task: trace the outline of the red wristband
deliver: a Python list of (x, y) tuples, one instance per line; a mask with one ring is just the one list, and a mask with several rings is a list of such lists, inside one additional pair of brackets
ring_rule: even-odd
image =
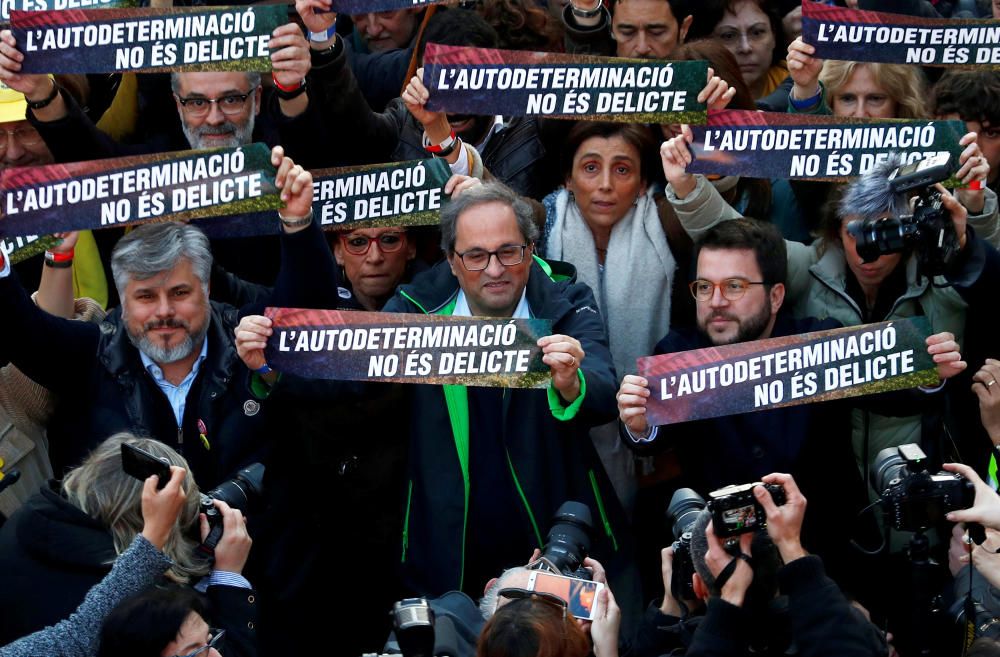
[(45, 257), (48, 261), (59, 263), (71, 261), (74, 259), (74, 250), (71, 250), (67, 252), (60, 252), (46, 251)]
[(278, 89), (287, 93), (293, 92), (301, 88), (305, 82), (305, 79), (300, 80), (296, 85), (292, 87), (288, 87), (284, 86), (277, 80), (276, 76), (272, 72), (272, 82)]
[(445, 141), (440, 144), (434, 145), (427, 145), (424, 147), (427, 152), (434, 154), (441, 153), (447, 149), (451, 149), (447, 152), (449, 153), (453, 150), (457, 140), (456, 132), (452, 129), (449, 136)]

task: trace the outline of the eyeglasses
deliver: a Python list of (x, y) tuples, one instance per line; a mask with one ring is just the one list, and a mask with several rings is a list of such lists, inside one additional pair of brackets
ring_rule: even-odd
[(744, 278), (733, 277), (725, 279), (718, 283), (704, 279), (696, 279), (688, 285), (695, 299), (699, 301), (708, 301), (712, 299), (717, 287), (720, 291), (723, 297), (731, 301), (737, 300), (744, 296), (751, 285), (763, 285), (767, 283), (750, 281)]
[(389, 253), (397, 251), (402, 247), (404, 240), (404, 234), (400, 232), (388, 232), (380, 234), (376, 237), (370, 237), (363, 235), (342, 235), (340, 236), (346, 250), (353, 255), (363, 255), (368, 253), (373, 242), (377, 242), (379, 250), (384, 253)]
[(222, 113), (228, 116), (238, 115), (243, 112), (247, 99), (252, 95), (253, 91), (247, 93), (227, 95), (219, 98), (191, 97), (184, 98), (174, 94), (185, 112), (192, 118), (202, 118), (209, 114), (212, 104), (216, 104)]
[(175, 655), (172, 657), (200, 657), (213, 648), (220, 649), (223, 647), (222, 640), (227, 630), (210, 628), (209, 633), (210, 637), (208, 643), (192, 652), (185, 655)]
[(518, 588), (505, 588), (498, 591), (498, 598), (505, 598), (509, 600), (536, 599), (561, 609), (562, 614), (564, 621), (567, 615), (568, 603), (557, 595), (548, 592), (536, 591)]
[(0, 127), (0, 151), (5, 151), (9, 144), (11, 139), (15, 139), (23, 146), (35, 146), (43, 141), (42, 137), (34, 127), (30, 126), (22, 126), (11, 130)]
[(455, 252), (460, 258), (465, 268), (469, 271), (481, 271), (488, 268), (493, 256), (506, 268), (520, 264), (524, 258), (524, 254), (527, 244), (518, 245), (504, 245), (495, 251), (488, 251), (484, 249), (474, 248), (463, 253)]

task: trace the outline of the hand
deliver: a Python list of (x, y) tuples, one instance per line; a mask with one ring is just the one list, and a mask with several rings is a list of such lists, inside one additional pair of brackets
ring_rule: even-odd
[(142, 491), (141, 502), (143, 521), (142, 535), (159, 550), (162, 550), (174, 527), (186, 500), (186, 492), (182, 485), (186, 473), (186, 469), (176, 466), (170, 466), (170, 479), (162, 490), (158, 490), (159, 477), (153, 474), (145, 480)]
[(982, 423), (994, 444), (1000, 444), (1000, 384), (1000, 361), (992, 359), (986, 359), (985, 363), (973, 377), (972, 389), (978, 398)]
[[(215, 559), (214, 570), (240, 574), (247, 561), (252, 543), (251, 539), (247, 531), (245, 518), (239, 509), (234, 509), (221, 500), (215, 499), (214, 504), (222, 516), (223, 524), (223, 534), (214, 551)], [(206, 514), (199, 514), (201, 535), (202, 541), (206, 539), (210, 531), (210, 527)]]
[(963, 135), (958, 144), (965, 147), (959, 157), (959, 169), (955, 175), (965, 187), (975, 181), (979, 181), (979, 189), (957, 189), (958, 200), (973, 214), (980, 214), (985, 206), (985, 190), (990, 170), (989, 162), (982, 152), (977, 141), (978, 135), (974, 131)]
[(708, 110), (713, 111), (724, 110), (735, 95), (736, 91), (736, 87), (730, 87), (728, 83), (720, 77), (715, 75), (713, 68), (709, 67), (707, 75), (707, 84), (699, 93), (697, 97), (697, 101), (708, 105)]
[(975, 488), (974, 505), (968, 509), (949, 512), (946, 517), (950, 522), (979, 523), (987, 528), (1000, 529), (1000, 498), (992, 488), (982, 480), (972, 468), (966, 465), (957, 463), (946, 463), (943, 467), (948, 471), (960, 474), (973, 483)]
[(646, 417), (646, 405), (650, 392), (647, 379), (636, 375), (625, 375), (617, 395), (619, 417), (633, 435), (643, 436), (648, 432), (649, 426)]
[(431, 134), (432, 126), (439, 129), (447, 124), (447, 118), (444, 112), (436, 112), (425, 109), (426, 104), (430, 98), (430, 93), (422, 81), (424, 69), (419, 67), (401, 95), (409, 111), (428, 133), (428, 137), (434, 142), (439, 143), (445, 139), (450, 133), (450, 127), (447, 128), (447, 132), (438, 139), (435, 135)]
[(564, 400), (572, 404), (580, 394), (580, 381), (577, 373), (584, 358), (585, 354), (579, 341), (574, 338), (564, 335), (556, 334), (540, 338), (537, 343), (542, 349), (543, 355), (543, 362), (551, 368), (552, 384)]
[(934, 186), (940, 193), (943, 208), (948, 211), (954, 224), (960, 247), (964, 249), (967, 240), (966, 229), (967, 219), (968, 213), (965, 207), (949, 192), (939, 183)]
[(679, 603), (673, 596), (672, 591), (673, 568), (672, 563), (674, 551), (672, 546), (661, 549), (661, 572), (664, 589), (664, 596), (660, 607), (660, 611), (663, 615), (676, 617), (680, 617), (684, 614)]
[[(746, 593), (753, 579), (753, 572), (750, 566), (740, 558), (732, 575), (722, 588), (721, 595), (722, 599), (736, 606), (742, 606)], [(735, 558), (726, 552), (722, 543), (714, 533), (713, 525), (710, 521), (706, 528), (706, 535), (708, 550), (705, 555), (706, 564), (713, 577), (717, 578), (724, 568)], [(753, 533), (745, 533), (739, 536), (740, 552), (750, 555)]]
[(805, 100), (814, 96), (819, 92), (820, 88), (818, 81), (823, 65), (823, 60), (813, 56), (815, 52), (815, 47), (804, 42), (801, 36), (791, 42), (788, 47), (786, 60), (789, 73), (794, 83), (791, 97), (797, 100)]
[(480, 179), (474, 177), (457, 174), (453, 174), (446, 183), (444, 189), (444, 193), (449, 195), (453, 198), (456, 198), (466, 191), (479, 186), (483, 183)]
[(309, 44), (298, 25), (294, 23), (278, 26), (272, 33), (268, 46), (271, 52), (272, 70), (273, 76), (277, 83), (286, 88), (296, 88), (303, 82), (311, 68), (311, 58)]
[(953, 334), (946, 331), (929, 336), (925, 341), (927, 345), (927, 351), (931, 356), (936, 365), (939, 378), (944, 381), (967, 369), (967, 363), (961, 359), (960, 348)]
[(972, 544), (966, 540), (966, 534), (964, 526), (960, 524), (956, 524), (953, 528), (949, 545), (948, 560), (949, 570), (954, 578), (956, 577), (961, 569), (969, 563)]
[[(275, 178), (275, 184), (281, 192), (281, 200), (286, 204), (281, 215), (290, 220), (299, 219), (308, 215), (312, 208), (313, 190), (311, 173), (293, 162), (291, 158), (285, 156), (282, 146), (276, 146), (272, 149), (271, 158), (272, 164), (278, 168)], [(293, 233), (305, 229), (306, 226), (292, 228), (282, 226), (286, 233)]]
[(801, 5), (797, 5), (796, 7), (784, 15), (782, 19), (782, 28), (786, 38), (786, 41), (790, 42), (801, 36), (802, 30), (802, 9)]
[(73, 251), (77, 242), (79, 235), (78, 231), (56, 233), (54, 236), (60, 239), (60, 242), (48, 250), (54, 253), (69, 253)]
[(694, 190), (696, 183), (693, 175), (687, 173), (687, 167), (693, 160), (693, 155), (687, 145), (693, 141), (693, 134), (687, 125), (682, 125), (681, 134), (664, 142), (660, 149), (661, 160), (665, 176), (668, 182), (672, 186), (677, 197), (683, 199)]
[(997, 554), (997, 550), (1000, 545), (1000, 534), (992, 530), (987, 530), (987, 540), (982, 545), (974, 547), (971, 553), (971, 558), (974, 568), (994, 587), (1000, 587), (1000, 554)]
[(46, 75), (40, 74), (19, 74), (23, 60), (23, 55), (16, 46), (16, 40), (10, 30), (2, 30), (0, 34), (0, 79), (11, 88), (24, 94), (27, 99), (37, 101), (46, 98), (52, 90), (52, 85), (56, 83)]
[(618, 657), (619, 630), (621, 619), (621, 612), (609, 587), (605, 586), (598, 594), (595, 601), (594, 616), (590, 631), (593, 642), (593, 649), (595, 657)]
[(780, 506), (776, 505), (769, 491), (763, 486), (754, 486), (753, 491), (754, 495), (765, 511), (767, 519), (767, 532), (778, 549), (784, 564), (807, 555), (801, 545), (800, 534), (807, 502), (791, 475), (776, 473), (761, 478), (763, 482), (769, 484), (778, 484), (784, 487), (786, 503)]
[(268, 338), (273, 334), (271, 318), (259, 315), (247, 315), (241, 319), (234, 332), (237, 352), (241, 359), (251, 371), (258, 370), (266, 364), (264, 353)]
[(326, 31), (335, 24), (337, 14), (331, 11), (332, 5), (332, 0), (295, 0), (295, 6), (296, 10), (306, 28), (311, 32), (317, 33)]
[(585, 557), (582, 564), (586, 569), (590, 571), (592, 581), (599, 582), (606, 584), (608, 583), (605, 569), (601, 563), (590, 557)]

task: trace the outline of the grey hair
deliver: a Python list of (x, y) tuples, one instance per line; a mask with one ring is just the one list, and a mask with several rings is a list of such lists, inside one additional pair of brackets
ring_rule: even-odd
[(876, 163), (872, 170), (848, 185), (838, 205), (838, 217), (843, 218), (850, 216), (857, 216), (861, 218), (876, 218), (887, 213), (897, 216), (908, 213), (908, 204), (906, 195), (892, 192), (888, 178), (891, 172), (902, 164), (903, 160), (901, 153), (892, 152), (886, 160)]
[(139, 226), (119, 240), (112, 253), (111, 264), (114, 280), (120, 298), (124, 299), (126, 287), (130, 280), (145, 280), (174, 268), (182, 258), (189, 259), (207, 297), (213, 259), (208, 239), (200, 229), (190, 225), (174, 222), (164, 222)]
[(711, 512), (706, 509), (702, 509), (692, 525), (690, 551), (694, 569), (704, 582), (709, 591), (715, 592), (715, 578), (708, 568), (705, 558), (708, 551), (707, 534), (706, 535), (707, 526), (712, 519)]
[[(248, 71), (247, 72), (243, 72), (248, 83), (251, 94), (257, 87), (261, 86), (261, 76), (260, 72)], [(174, 94), (179, 95), (180, 87), (180, 75), (184, 72), (171, 72), (170, 77), (171, 88)]]
[(485, 592), (483, 597), (479, 602), (480, 613), (485, 620), (489, 620), (493, 616), (497, 609), (499, 591), (505, 588), (506, 582), (513, 574), (526, 570), (524, 566), (518, 566), (504, 571)]
[(534, 221), (532, 207), (528, 202), (508, 187), (498, 182), (488, 182), (463, 192), (444, 206), (441, 211), (440, 227), (441, 233), (441, 245), (446, 254), (452, 253), (455, 248), (458, 218), (467, 210), (487, 203), (501, 203), (511, 208), (515, 215), (519, 229), (527, 244), (535, 242), (539, 235), (539, 230)]
[(173, 564), (166, 575), (178, 583), (186, 583), (209, 572), (208, 562), (196, 556), (197, 542), (187, 536), (198, 521), (200, 493), (185, 459), (168, 445), (152, 439), (135, 437), (132, 433), (123, 432), (111, 436), (95, 448), (80, 465), (69, 472), (62, 482), (62, 492), (69, 502), (105, 525), (111, 533), (116, 553), (121, 554), (142, 530), (144, 522), (141, 505), (143, 482), (125, 473), (122, 466), (121, 443), (128, 443), (189, 471), (185, 480), (186, 498), (180, 514), (163, 548), (163, 552), (171, 558)]

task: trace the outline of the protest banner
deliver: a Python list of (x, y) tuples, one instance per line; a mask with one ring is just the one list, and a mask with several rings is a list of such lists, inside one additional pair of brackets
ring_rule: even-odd
[(128, 8), (138, 6), (138, 0), (1, 0), (0, 5), (0, 22), (9, 22), (11, 11), (60, 11), (82, 9)]
[(707, 105), (697, 102), (697, 94), (705, 87), (708, 63), (704, 61), (673, 62), (460, 47), (427, 44), (424, 58), (424, 83), (431, 94), (427, 109), (474, 115), (537, 116), (578, 120), (703, 124)]
[(544, 387), (550, 380), (549, 367), (542, 362), (542, 353), (536, 342), (541, 337), (551, 334), (551, 320), (459, 317), (433, 315), (277, 308), (267, 308), (264, 314), (273, 320), (273, 333), (265, 350), (266, 361), (272, 369), (309, 378), (323, 379), (527, 388)]
[(43, 235), (66, 231), (115, 227), (161, 220), (187, 219), (274, 210), (282, 206), (274, 180), (276, 170), (270, 161), (270, 150), (265, 144), (254, 144), (246, 147), (160, 154), (31, 167), (6, 169), (0, 175), (0, 237)]
[(804, 41), (816, 48), (815, 56), (824, 59), (945, 66), (1000, 65), (1000, 20), (942, 18), (934, 19), (832, 6), (806, 0), (802, 4), (802, 36)]
[[(347, 230), (384, 226), (438, 225), (440, 218), (440, 210), (449, 198), (443, 189), (452, 172), (443, 158), (428, 159), (382, 164), (313, 170), (313, 214), (324, 230)], [(210, 238), (228, 238), (257, 236), (281, 233), (276, 222), (262, 221), (256, 216), (231, 216), (198, 223)]]
[(31, 12), (11, 11), (11, 30), (23, 57), (21, 73), (104, 73), (134, 71), (271, 71), (269, 40), (273, 30), (287, 22), (287, 8), (283, 5), (210, 8), (114, 9)]
[(0, 250), (8, 261), (15, 264), (39, 254), (54, 246), (60, 241), (56, 238), (51, 236), (29, 235), (10, 239), (0, 239)]
[(449, 0), (332, 0), (332, 11), (348, 15), (353, 15), (383, 12), (403, 9), (423, 7), (434, 4), (441, 4)]
[(691, 127), (694, 139), (690, 146), (694, 159), (687, 169), (690, 173), (729, 175), (766, 178), (842, 181), (867, 173), (894, 153), (902, 154), (906, 163), (941, 153), (951, 153), (956, 172), (962, 148), (958, 142), (967, 130), (962, 121), (890, 120), (878, 121), (835, 117), (736, 110), (709, 111), (707, 125)]
[(647, 403), (647, 419), (651, 425), (661, 425), (895, 390), (924, 385), (938, 385), (938, 376), (932, 358), (926, 351), (925, 338), (931, 334), (926, 317), (907, 319), (740, 343), (637, 359), (639, 374), (648, 379), (651, 394)]

